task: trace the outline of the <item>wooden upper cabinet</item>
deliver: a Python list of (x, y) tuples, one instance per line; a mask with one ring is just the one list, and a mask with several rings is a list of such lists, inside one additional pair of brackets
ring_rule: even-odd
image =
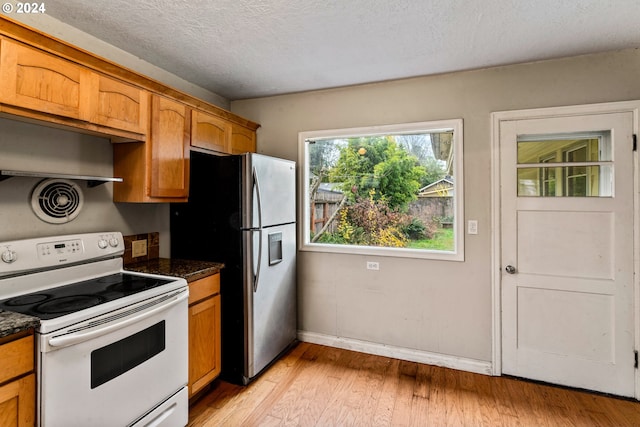
[(149, 175), (150, 181), (148, 185), (150, 197), (162, 197), (179, 198), (188, 196), (189, 172), (189, 111), (185, 104), (154, 94), (152, 98), (151, 123), (151, 131), (149, 140), (151, 157), (150, 161), (151, 171)]
[(183, 202), (187, 200), (189, 184), (189, 141), (190, 111), (186, 105), (153, 93), (150, 104), (150, 131), (146, 142), (130, 142), (114, 143), (114, 176), (123, 178), (123, 182), (114, 183), (113, 201), (118, 202)]
[(89, 82), (91, 72), (87, 69), (49, 54), (22, 45), (3, 38), (0, 42), (0, 102), (46, 113), (76, 119), (81, 119), (84, 111), (88, 110), (90, 101)]
[(256, 152), (256, 133), (255, 131), (236, 124), (234, 123), (232, 126), (231, 145), (231, 154), (239, 154), (247, 152)]
[[(64, 124), (93, 131), (100, 131), (102, 127), (139, 134), (142, 136), (133, 139), (144, 140), (148, 126), (148, 92), (142, 89), (92, 71), (87, 68), (39, 50), (2, 38), (0, 42), (0, 103), (26, 109), (23, 115), (32, 118), (39, 118), (59, 124)], [(48, 116), (75, 119), (81, 122), (57, 120)], [(110, 133), (108, 129), (102, 129), (106, 133)]]
[(192, 110), (191, 131), (191, 146), (215, 151), (225, 153), (230, 153), (232, 128), (231, 123), (221, 118), (200, 111)]
[(87, 116), (87, 121), (112, 128), (125, 130), (146, 135), (148, 124), (148, 107), (149, 93), (144, 90), (97, 73), (91, 73), (91, 92), (90, 107)]

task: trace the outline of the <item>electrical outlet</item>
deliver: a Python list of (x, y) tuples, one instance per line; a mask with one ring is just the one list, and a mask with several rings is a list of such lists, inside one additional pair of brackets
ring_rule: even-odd
[(142, 240), (132, 241), (132, 257), (134, 258), (147, 255), (147, 240), (146, 239)]
[(478, 234), (478, 221), (476, 220), (468, 220), (468, 234), (472, 234), (474, 235)]
[(367, 269), (372, 270), (379, 270), (379, 263), (377, 262), (367, 261), (366, 266)]

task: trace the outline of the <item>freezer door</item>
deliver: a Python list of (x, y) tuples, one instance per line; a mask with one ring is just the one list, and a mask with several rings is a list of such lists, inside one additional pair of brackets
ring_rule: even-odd
[(251, 260), (246, 263), (245, 283), (246, 309), (248, 316), (245, 333), (247, 348), (245, 359), (245, 380), (249, 380), (259, 373), (296, 339), (297, 330), (296, 317), (296, 234), (295, 223), (245, 232), (245, 238), (252, 243)]
[(295, 187), (295, 162), (287, 160), (251, 153), (243, 154), (243, 229), (251, 229), (263, 228), (275, 225), (296, 222)]

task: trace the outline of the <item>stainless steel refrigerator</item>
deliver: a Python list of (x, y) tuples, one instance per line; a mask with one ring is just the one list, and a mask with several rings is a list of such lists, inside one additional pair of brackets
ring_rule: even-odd
[(229, 156), (218, 156), (192, 151), (190, 166), (190, 190), (188, 203), (172, 203), (171, 208), (171, 257), (222, 262), (226, 265), (221, 271), (222, 355), (222, 379), (238, 384), (247, 384), (264, 370), (296, 341), (296, 253), (295, 162), (252, 153)]

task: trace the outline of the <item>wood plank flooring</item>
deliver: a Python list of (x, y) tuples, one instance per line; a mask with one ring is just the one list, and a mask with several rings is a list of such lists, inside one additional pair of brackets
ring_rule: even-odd
[(190, 407), (189, 427), (220, 426), (420, 426), (621, 426), (640, 426), (640, 402), (633, 401), (502, 377), (493, 377), (306, 343), (300, 343), (247, 388), (216, 380), (209, 392)]

